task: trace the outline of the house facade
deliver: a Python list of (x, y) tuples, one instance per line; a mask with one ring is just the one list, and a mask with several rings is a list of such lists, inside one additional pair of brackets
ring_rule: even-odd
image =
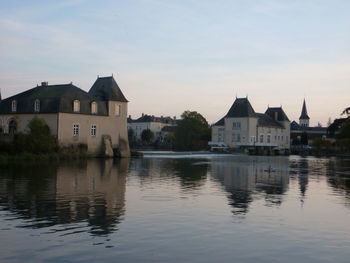
[(110, 143), (111, 148), (121, 156), (126, 157), (130, 155), (127, 131), (127, 100), (113, 77), (98, 77), (88, 93), (72, 84), (49, 85), (45, 81), (39, 86), (0, 101), (0, 125), (3, 135), (10, 135), (20, 132), (24, 133), (28, 132), (27, 127), (29, 122), (35, 117), (42, 119), (46, 122), (61, 147), (68, 147), (81, 144), (87, 145), (88, 153), (92, 155), (103, 155), (106, 147), (106, 141)]
[(212, 126), (212, 138), (211, 145), (220, 144), (235, 149), (259, 149), (263, 151), (270, 151), (274, 150), (283, 151), (289, 151), (290, 145), (290, 122), (282, 107), (269, 107), (265, 113), (256, 113), (247, 98), (236, 98), (236, 99), (226, 115), (213, 125)]
[(148, 129), (152, 132), (154, 136), (153, 141), (163, 141), (165, 132), (164, 134), (163, 130), (164, 128), (170, 126), (175, 127), (177, 123), (176, 118), (166, 117), (160, 116), (162, 117), (157, 117), (152, 115), (142, 114), (142, 116), (133, 120), (129, 115), (128, 122), (128, 129), (132, 130), (133, 132), (134, 138), (137, 140), (141, 140), (141, 136), (143, 131)]

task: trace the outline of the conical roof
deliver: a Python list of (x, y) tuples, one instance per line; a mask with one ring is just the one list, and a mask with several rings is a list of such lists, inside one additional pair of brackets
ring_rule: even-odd
[(228, 118), (233, 117), (257, 117), (255, 112), (248, 99), (246, 98), (236, 98), (236, 99), (231, 107), (225, 117)]
[(111, 77), (99, 77), (98, 78), (93, 85), (89, 91), (90, 95), (97, 98), (101, 100), (108, 100), (124, 102), (128, 102), (128, 101), (123, 94), (121, 90), (112, 75)]
[(310, 119), (307, 113), (306, 105), (305, 98), (304, 100), (301, 114), (299, 118), (300, 119), (308, 119), (308, 120)]

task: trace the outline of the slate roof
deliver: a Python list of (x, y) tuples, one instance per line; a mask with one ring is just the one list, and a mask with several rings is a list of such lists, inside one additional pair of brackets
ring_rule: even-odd
[(136, 123), (153, 122), (159, 122), (167, 124), (171, 124), (175, 125), (177, 122), (177, 120), (173, 119), (170, 117), (157, 117), (152, 115), (148, 115), (146, 114), (136, 119), (134, 119), (128, 118), (128, 122), (131, 123)]
[(268, 107), (268, 108), (265, 113), (266, 114), (271, 117), (271, 118), (275, 120), (275, 114), (277, 114), (277, 121), (289, 121), (288, 117), (287, 116), (283, 110), (282, 107)]
[(301, 114), (299, 118), (300, 119), (308, 119), (308, 120), (310, 119), (307, 113), (306, 105), (305, 98), (304, 100)]
[(211, 126), (224, 126), (225, 122), (225, 118), (226, 116), (222, 118), (214, 124)]
[(229, 110), (225, 117), (229, 118), (230, 117), (256, 117), (255, 112), (248, 99), (246, 98), (237, 98)]
[(258, 126), (274, 127), (277, 128), (284, 128), (284, 126), (278, 122), (276, 121), (268, 115), (266, 114), (260, 113), (256, 113), (256, 114), (258, 118)]
[(291, 124), (291, 131), (307, 131), (322, 132), (326, 133), (327, 129), (326, 127), (307, 127), (299, 125), (296, 121), (292, 121)]
[(124, 102), (128, 102), (128, 101), (123, 94), (118, 85), (112, 75), (109, 77), (98, 77), (97, 79), (89, 91), (89, 94), (94, 97), (95, 97), (99, 100), (107, 100)]
[(80, 112), (76, 114), (91, 114), (91, 104), (94, 100), (97, 104), (97, 115), (108, 116), (108, 104), (107, 100), (111, 100), (125, 102), (127, 101), (118, 86), (113, 77), (105, 77), (103, 78), (98, 78), (93, 86), (88, 93), (72, 84), (48, 85), (44, 85), (38, 86), (0, 101), (0, 114), (12, 114), (11, 105), (13, 100), (17, 100), (17, 114), (37, 113), (34, 110), (34, 103), (37, 98), (40, 102), (40, 110), (38, 113), (56, 113), (60, 112), (67, 113), (73, 113), (73, 100), (80, 100)]

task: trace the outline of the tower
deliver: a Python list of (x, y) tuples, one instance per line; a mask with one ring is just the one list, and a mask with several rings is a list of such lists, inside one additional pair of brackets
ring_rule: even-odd
[(304, 98), (303, 107), (302, 105), (302, 110), (301, 114), (299, 118), (299, 124), (304, 127), (309, 127), (309, 121), (310, 119), (307, 113), (306, 104), (305, 100)]

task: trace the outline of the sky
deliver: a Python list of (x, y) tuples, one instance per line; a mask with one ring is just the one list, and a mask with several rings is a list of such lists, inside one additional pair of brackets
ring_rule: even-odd
[(113, 76), (129, 101), (129, 113), (134, 119), (143, 113), (160, 116), (180, 116), (184, 110), (198, 111), (211, 123), (215, 122), (227, 113), (235, 98), (247, 96), (256, 112), (264, 112), (268, 106), (282, 106), (290, 120), (298, 120), (303, 101), (305, 97), (311, 125), (326, 125), (329, 119), (339, 118), (343, 109), (350, 106), (350, 0), (215, 0), (113, 0), (109, 1), (77, 0), (57, 0), (13, 1), (0, 0), (0, 86), (3, 99), (31, 88), (44, 81), (54, 84), (71, 83), (88, 91), (98, 76)]

